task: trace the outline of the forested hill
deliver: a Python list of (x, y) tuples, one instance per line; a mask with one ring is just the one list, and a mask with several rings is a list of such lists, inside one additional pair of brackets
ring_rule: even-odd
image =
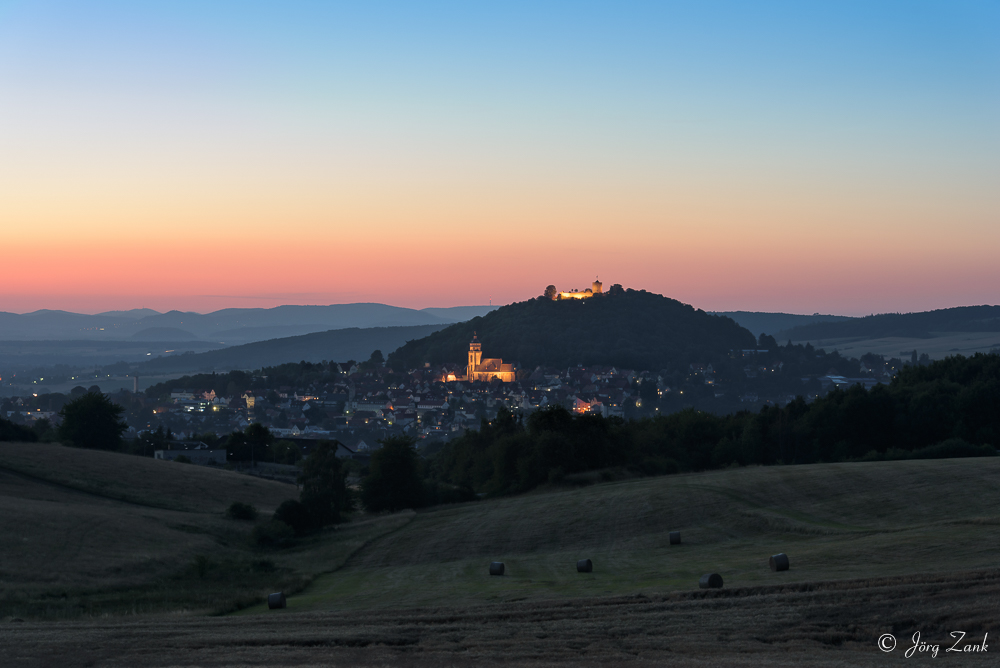
[(928, 338), (937, 333), (960, 332), (1000, 332), (1000, 306), (968, 306), (922, 312), (899, 314), (879, 314), (837, 322), (819, 322), (796, 327), (777, 334), (778, 340), (790, 339), (797, 341), (855, 337), (874, 338), (891, 337)]
[(470, 341), (475, 331), (482, 342), (483, 357), (499, 357), (528, 369), (538, 366), (609, 365), (632, 369), (675, 369), (694, 362), (709, 363), (728, 355), (730, 350), (757, 347), (754, 335), (728, 318), (711, 315), (675, 300), (644, 291), (628, 290), (602, 294), (585, 300), (552, 300), (540, 298), (512, 304), (470, 321), (449, 326), (424, 338), (408, 342), (389, 356), (388, 365), (398, 368), (415, 368), (428, 361), (433, 364), (454, 363), (465, 364)]

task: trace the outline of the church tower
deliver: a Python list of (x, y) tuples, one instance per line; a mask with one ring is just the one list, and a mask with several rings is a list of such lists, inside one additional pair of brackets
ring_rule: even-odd
[(468, 357), (467, 378), (470, 382), (474, 380), (475, 370), (480, 366), (482, 357), (481, 345), (477, 338), (475, 331), (473, 339), (470, 343)]

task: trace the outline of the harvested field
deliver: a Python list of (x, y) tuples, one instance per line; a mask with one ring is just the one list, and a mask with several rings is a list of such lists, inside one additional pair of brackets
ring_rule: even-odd
[[(607, 597), (575, 600), (523, 601), (486, 606), (297, 614), (292, 607), (266, 616), (224, 618), (159, 617), (125, 622), (125, 619), (53, 624), (5, 623), (0, 634), (0, 647), (11, 666), (500, 666), (584, 665), (758, 666), (881, 666), (905, 661), (904, 653), (916, 631), (922, 638), (941, 645), (939, 658), (959, 659), (962, 665), (994, 665), (996, 659), (988, 653), (943, 657), (954, 629), (967, 632), (966, 642), (980, 642), (985, 632), (995, 634), (1000, 619), (1000, 571), (681, 592), (653, 596)], [(876, 641), (882, 633), (895, 633), (898, 648), (889, 655), (877, 650)]]
[[(247, 541), (252, 524), (226, 519), (221, 512), (231, 496), (264, 508), (295, 488), (225, 472), (103, 453), (73, 451), (41, 479), (38, 452), (0, 448), (0, 527), (8, 537), (0, 563), (0, 617), (25, 619), (0, 623), (0, 653), (10, 665), (41, 666), (582, 665), (879, 665), (900, 660), (915, 631), (936, 644), (946, 643), (950, 631), (964, 631), (971, 644), (988, 632), (999, 638), (1000, 562), (1000, 458), (884, 462), (736, 469), (547, 490), (523, 496), (385, 515), (364, 516), (283, 550), (261, 551)], [(724, 590), (698, 590), (698, 578), (709, 571), (723, 575)], [(288, 609), (267, 611), (264, 597), (275, 590), (288, 594)], [(885, 655), (874, 645), (881, 633), (895, 633), (900, 649)], [(778, 552), (789, 554), (791, 570), (772, 573), (767, 559)], [(577, 560), (593, 559), (593, 573), (577, 573)], [(504, 576), (489, 576), (488, 564), (504, 561)], [(962, 663), (987, 663), (988, 654), (961, 656)], [(670, 530), (685, 536), (681, 545), (669, 545)], [(261, 497), (235, 497), (247, 487)], [(109, 463), (128, 474), (112, 476)], [(110, 483), (124, 486), (101, 495)]]
[[(407, 606), (468, 605), (528, 598), (581, 597), (691, 590), (705, 572), (718, 572), (729, 587), (876, 577), (997, 567), (1000, 536), (1000, 458), (987, 458), (752, 468), (662, 477), (530, 495), (419, 512), (412, 522), (353, 556), (346, 568), (320, 577), (290, 604), (301, 610), (352, 609)], [(789, 555), (792, 570), (775, 573), (768, 566), (769, 557), (780, 551)], [(501, 578), (487, 576), (490, 561), (504, 561), (507, 573)], [(577, 574), (574, 563), (581, 558), (593, 559), (594, 573)], [(671, 530), (682, 531), (683, 544), (669, 546)]]

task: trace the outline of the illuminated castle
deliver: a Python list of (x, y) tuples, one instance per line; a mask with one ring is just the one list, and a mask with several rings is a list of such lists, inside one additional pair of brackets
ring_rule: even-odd
[(516, 373), (513, 364), (504, 364), (500, 358), (482, 358), (481, 344), (475, 334), (470, 344), (468, 355), (468, 364), (466, 368), (466, 378), (469, 382), (480, 381), (488, 382), (494, 379), (498, 379), (503, 382), (514, 382)]
[(576, 290), (568, 291), (556, 292), (552, 297), (553, 300), (560, 299), (585, 299), (597, 294), (603, 293), (603, 287), (600, 281), (595, 279), (591, 287), (581, 292)]

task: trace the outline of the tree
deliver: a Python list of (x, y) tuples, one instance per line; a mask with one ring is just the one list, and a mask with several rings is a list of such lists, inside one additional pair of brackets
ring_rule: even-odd
[(281, 504), (275, 511), (273, 515), (274, 520), (286, 524), (294, 530), (295, 535), (300, 536), (310, 533), (317, 528), (317, 524), (312, 514), (307, 506), (299, 501), (292, 499), (288, 499)]
[(225, 447), (234, 461), (249, 461), (254, 462), (269, 459), (269, 450), (274, 438), (273, 434), (265, 427), (257, 422), (247, 426), (243, 432), (235, 431), (230, 434)]
[(389, 437), (381, 441), (382, 447), (373, 453), (369, 467), (370, 474), (362, 480), (361, 498), (367, 510), (377, 512), (384, 510), (395, 511), (407, 508), (419, 507), (423, 501), (423, 485), (418, 469), (418, 457), (415, 447), (415, 438), (403, 435)]
[(773, 352), (778, 349), (778, 345), (774, 337), (762, 332), (758, 339), (758, 348)]
[(328, 441), (321, 441), (304, 460), (299, 482), (303, 485), (299, 500), (308, 510), (316, 526), (321, 527), (341, 521), (341, 513), (351, 510), (351, 503), (345, 480), (345, 473), (342, 460), (336, 456), (337, 445)]
[(98, 392), (90, 391), (80, 397), (69, 402), (58, 413), (63, 419), (58, 431), (59, 439), (77, 447), (112, 450), (120, 449), (122, 442), (122, 434), (129, 428), (121, 417), (125, 409)]
[(272, 454), (272, 458), (276, 463), (292, 465), (296, 463), (301, 457), (301, 449), (297, 445), (290, 441), (286, 440), (279, 440), (271, 446)]
[(548, 285), (545, 289), (543, 296), (546, 299), (555, 300), (558, 293), (557, 289), (555, 285)]

